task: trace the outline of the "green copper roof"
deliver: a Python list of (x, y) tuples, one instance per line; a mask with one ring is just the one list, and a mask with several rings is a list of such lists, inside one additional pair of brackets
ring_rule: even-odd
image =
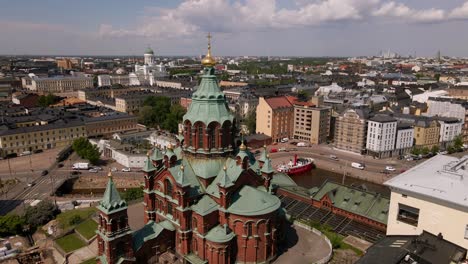
[(155, 147), (153, 150), (153, 151), (151, 155), (151, 159), (154, 161), (159, 161), (163, 159), (163, 155), (161, 151), (157, 148)]
[[(230, 180), (234, 183), (235, 183), (242, 172), (243, 171), (241, 166), (236, 164), (235, 160), (231, 158), (228, 158), (225, 163), (226, 167), (226, 172)], [(206, 191), (207, 193), (216, 197), (219, 198), (219, 190), (218, 183), (221, 184), (222, 178), (223, 180), (225, 174), (224, 170), (220, 168), (216, 177), (211, 184), (207, 187)]]
[(281, 207), (281, 203), (278, 197), (263, 191), (257, 189), (251, 186), (246, 185), (242, 187), (239, 191), (235, 192), (232, 197), (232, 202), (227, 211), (230, 213), (238, 215), (251, 216), (267, 214), (277, 210)]
[[(176, 181), (181, 187), (185, 187), (190, 186), (190, 182), (185, 172), (185, 169), (182, 164), (182, 166), (175, 167), (174, 174), (173, 174)], [(177, 170), (178, 167), (178, 172)]]
[(268, 152), (266, 146), (264, 146), (260, 156), (258, 159), (258, 161), (264, 162), (268, 159), (267, 155), (268, 157)]
[(154, 51), (149, 47), (145, 50), (145, 54), (154, 54)]
[(199, 121), (207, 125), (214, 121), (222, 124), (226, 121), (233, 123), (234, 117), (230, 112), (227, 105), (224, 94), (219, 88), (216, 77), (214, 74), (214, 70), (211, 66), (204, 69), (201, 81), (196, 92), (192, 96), (192, 101), (186, 114), (184, 115), (183, 120), (189, 120), (192, 125)]
[(225, 171), (224, 169), (221, 173), (222, 176), (219, 181), (219, 186), (222, 187), (227, 188), (233, 186), (234, 184), (230, 178), (229, 177), (227, 173), (227, 168)]
[(156, 167), (154, 167), (153, 163), (149, 156), (148, 156), (144, 163), (144, 165), (142, 169), (145, 172), (151, 172), (156, 170)]
[(112, 177), (109, 177), (109, 180), (104, 194), (102, 199), (97, 207), (100, 210), (106, 213), (110, 213), (112, 212), (121, 210), (126, 208), (127, 204), (125, 200), (121, 199), (121, 198), (117, 189), (112, 179)]
[(224, 226), (219, 225), (213, 228), (209, 231), (205, 237), (208, 241), (210, 241), (218, 243), (223, 243), (231, 241), (235, 236), (234, 232), (225, 224)]
[(191, 207), (193, 211), (202, 216), (204, 216), (218, 209), (218, 204), (208, 195), (204, 195), (198, 202)]
[(167, 148), (164, 154), (166, 157), (167, 155), (169, 160), (170, 160), (172, 156), (177, 156), (174, 152), (172, 148)]
[(173, 225), (167, 220), (157, 223), (153, 222), (155, 221), (150, 221), (144, 226), (140, 229), (135, 231), (133, 234), (133, 247), (135, 251), (139, 250), (143, 245), (146, 241), (151, 240), (159, 236), (163, 230), (175, 231), (175, 229)]
[[(198, 196), (204, 192), (203, 187), (198, 180), (190, 164), (186, 159), (182, 159), (179, 164), (168, 169), (168, 170), (174, 178), (178, 184), (184, 187), (190, 186), (188, 191), (190, 197)], [(184, 169), (182, 174), (181, 170), (181, 165), (182, 165)]]
[(197, 176), (204, 179), (208, 179), (217, 176), (226, 161), (226, 158), (218, 158), (204, 159), (187, 157), (186, 159), (188, 160), (194, 171)]
[(283, 173), (275, 173), (273, 176), (271, 184), (274, 185), (281, 186), (279, 187), (288, 186), (297, 186), (297, 184), (287, 175)]
[(269, 158), (267, 158), (264, 163), (261, 169), (261, 172), (268, 174), (273, 173), (274, 171), (271, 161), (271, 159)]

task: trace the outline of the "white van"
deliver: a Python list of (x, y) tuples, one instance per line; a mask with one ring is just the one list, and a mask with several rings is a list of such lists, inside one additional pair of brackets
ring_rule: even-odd
[(354, 162), (352, 164), (351, 162), (351, 167), (362, 170), (364, 170), (365, 166), (365, 165), (360, 163)]
[(306, 143), (302, 142), (298, 142), (300, 143), (297, 143), (297, 147), (306, 147)]

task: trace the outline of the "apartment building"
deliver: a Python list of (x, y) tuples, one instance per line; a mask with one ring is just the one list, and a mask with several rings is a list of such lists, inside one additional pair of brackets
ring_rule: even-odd
[(29, 90), (34, 91), (40, 93), (58, 93), (76, 91), (81, 89), (92, 88), (93, 86), (93, 77), (77, 76), (71, 76), (41, 77), (33, 76), (23, 77), (22, 80), (23, 87)]
[(257, 113), (256, 118), (256, 132), (264, 134), (271, 137), (273, 142), (277, 142), (284, 138), (290, 138), (293, 136), (294, 118), (294, 103), (296, 99), (295, 97), (287, 96), (280, 96), (278, 97), (274, 97), (268, 98), (260, 97), (258, 105), (256, 109)]
[[(433, 98), (429, 98), (428, 103), (428, 112), (427, 112), (429, 116), (439, 116), (446, 117), (457, 118), (461, 120), (463, 124), (462, 129), (462, 134), (464, 143), (468, 144), (468, 89), (465, 88), (460, 91), (460, 93), (466, 91), (466, 96), (452, 96), (458, 99), (451, 98), (439, 97)], [(452, 89), (448, 90), (451, 91)]]
[(391, 189), (390, 205), (387, 223), (387, 235), (420, 235), (424, 230), (435, 234), (440, 234), (445, 239), (468, 250), (468, 205), (467, 201), (468, 185), (468, 155), (461, 158), (443, 155), (437, 155), (432, 158), (383, 183)]
[(125, 131), (138, 130), (138, 117), (124, 113), (112, 113), (114, 114), (95, 117), (85, 119), (85, 124), (87, 135), (90, 137), (96, 137), (100, 136), (109, 137), (116, 133)]
[(413, 148), (414, 138), (414, 129), (412, 125), (413, 124), (400, 122), (397, 124), (397, 128), (394, 154), (399, 156), (404, 155), (411, 152), (412, 148)]
[(462, 135), (462, 129), (464, 124), (463, 124), (462, 120), (456, 118), (444, 117), (436, 117), (436, 119), (439, 123), (440, 127), (440, 133), (439, 142), (442, 147), (447, 147), (450, 143), (454, 141), (457, 136)]
[(117, 96), (115, 99), (115, 110), (120, 112), (133, 114), (138, 112), (139, 110), (142, 106), (146, 98), (150, 96), (156, 96), (156, 94), (148, 91), (133, 91), (135, 92), (131, 92)]
[(310, 102), (294, 102), (294, 119), (293, 138), (301, 141), (305, 141), (309, 142), (313, 144), (319, 144), (326, 143), (328, 135), (329, 137), (331, 110), (327, 107), (320, 107)]
[(448, 90), (449, 95), (452, 97), (464, 100), (468, 100), (468, 86), (454, 86), (449, 89)]
[(97, 97), (103, 97), (114, 98), (120, 96), (118, 95), (122, 95), (135, 91), (139, 91), (143, 88), (139, 87), (96, 87), (98, 88), (79, 90), (78, 93), (78, 98), (85, 101)]
[(368, 124), (366, 145), (367, 153), (372, 156), (381, 158), (391, 156), (395, 148), (395, 144), (397, 127), (397, 120), (391, 116), (382, 114), (377, 114), (369, 119)]
[(28, 126), (9, 129), (0, 131), (0, 156), (4, 157), (4, 156), (15, 153), (19, 154), (25, 151), (29, 151), (51, 149), (57, 147), (63, 147), (71, 144), (75, 139), (87, 136), (84, 122), (76, 120), (72, 121), (66, 120), (57, 120), (55, 122), (43, 125)]
[(349, 109), (345, 110), (342, 114), (337, 117), (335, 123), (335, 128), (334, 139), (336, 148), (361, 154), (365, 151), (366, 146), (367, 128), (367, 120), (371, 114), (367, 108), (359, 108), (357, 109)]
[(426, 147), (431, 148), (434, 146), (439, 146), (440, 130), (440, 125), (438, 121), (434, 118), (425, 116), (417, 116), (406, 114), (396, 114), (392, 115), (401, 122), (407, 122), (412, 124), (414, 128), (414, 146), (419, 148)]

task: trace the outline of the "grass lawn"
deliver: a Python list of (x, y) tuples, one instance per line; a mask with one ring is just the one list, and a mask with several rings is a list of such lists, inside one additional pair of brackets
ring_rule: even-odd
[(86, 243), (78, 237), (78, 235), (74, 233), (68, 235), (63, 237), (56, 240), (56, 243), (67, 253), (83, 247), (86, 246)]
[(79, 232), (82, 236), (89, 240), (91, 238), (95, 235), (95, 232), (98, 226), (98, 224), (92, 219), (88, 219), (76, 226), (75, 231)]
[(91, 207), (87, 208), (82, 208), (63, 212), (58, 215), (57, 215), (56, 219), (60, 224), (60, 225), (64, 230), (68, 230), (72, 227), (70, 224), (70, 220), (76, 215), (80, 216), (80, 218), (84, 220), (89, 218), (97, 209), (94, 207)]
[(81, 263), (82, 264), (96, 264), (97, 263), (95, 259), (96, 258), (93, 258), (89, 259)]

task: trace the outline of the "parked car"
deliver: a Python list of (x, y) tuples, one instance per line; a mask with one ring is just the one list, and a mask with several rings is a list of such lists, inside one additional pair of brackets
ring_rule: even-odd
[(73, 171), (72, 170), (71, 175), (78, 175), (82, 173), (79, 171)]
[(365, 166), (365, 165), (360, 163), (354, 162), (352, 162), (351, 165), (351, 167), (362, 170), (364, 170)]
[(289, 138), (283, 138), (283, 140), (282, 138), (280, 142), (282, 143), (285, 143), (289, 141)]
[(306, 147), (306, 143), (304, 142), (299, 142), (298, 144), (297, 142), (297, 147)]
[(396, 169), (394, 167), (390, 166), (386, 166), (385, 169), (387, 171), (395, 171)]
[(33, 153), (41, 153), (44, 151), (41, 149), (36, 149), (38, 150), (34, 150)]
[(32, 152), (30, 151), (23, 151), (22, 154), (21, 152), (19, 156), (27, 156), (32, 154)]
[(31, 182), (26, 185), (29, 187), (31, 187), (35, 185), (35, 183), (33, 182)]
[(128, 167), (124, 168), (120, 171), (125, 172), (129, 172), (132, 170)]
[(116, 167), (112, 167), (111, 170), (111, 172), (116, 172), (117, 170), (117, 168)]
[(280, 147), (278, 151), (283, 152), (287, 152), (288, 150), (284, 147), (281, 148)]
[(49, 173), (48, 172), (47, 170), (44, 170), (41, 172), (41, 176), (45, 176)]
[(276, 148), (272, 148), (270, 151), (270, 153), (273, 153), (278, 152), (278, 149)]
[(96, 169), (92, 168), (88, 170), (88, 171), (92, 173), (96, 173), (99, 171)]
[(58, 165), (58, 168), (61, 168), (65, 165), (62, 163), (58, 163), (57, 167)]
[(333, 155), (330, 155), (330, 159), (337, 161), (339, 160), (337, 156)]
[(95, 166), (91, 168), (98, 170), (99, 171), (103, 170), (102, 169), (102, 168), (98, 166)]

